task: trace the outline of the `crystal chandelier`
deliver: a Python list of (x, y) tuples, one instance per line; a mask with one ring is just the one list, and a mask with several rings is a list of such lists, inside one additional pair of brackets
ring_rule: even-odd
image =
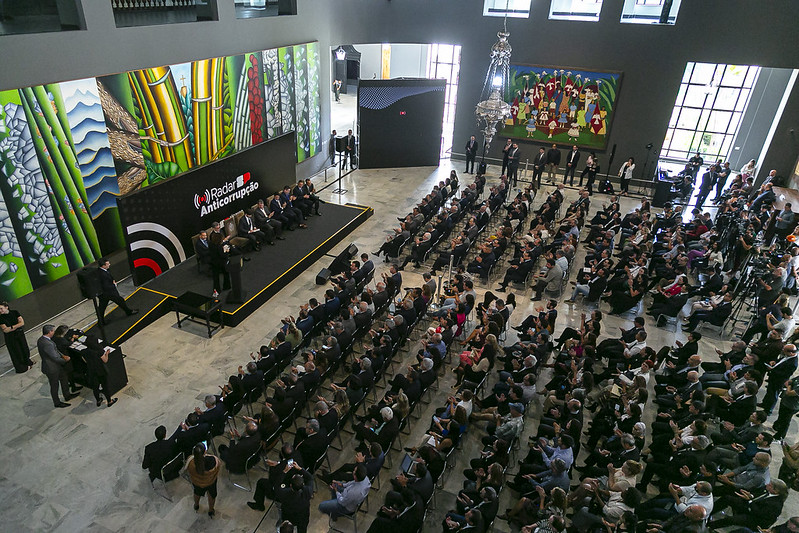
[(504, 119), (510, 115), (511, 106), (507, 103), (509, 87), (509, 67), (512, 48), (508, 40), (510, 34), (507, 30), (507, 17), (504, 22), (504, 30), (497, 33), (498, 40), (491, 48), (491, 61), (487, 71), (479, 103), (476, 105), (475, 114), (480, 128), (484, 136), (483, 161), (486, 153), (497, 131), (497, 127)]

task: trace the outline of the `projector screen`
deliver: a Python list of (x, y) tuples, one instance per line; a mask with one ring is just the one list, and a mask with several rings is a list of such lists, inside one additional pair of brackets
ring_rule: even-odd
[(446, 80), (440, 79), (401, 78), (384, 80), (361, 80), (358, 89), (359, 168), (437, 166), (439, 161), (445, 96)]

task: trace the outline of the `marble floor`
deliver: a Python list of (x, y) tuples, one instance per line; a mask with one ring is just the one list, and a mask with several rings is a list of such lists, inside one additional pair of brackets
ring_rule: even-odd
[[(224, 474), (220, 478), (216, 518), (193, 511), (190, 485), (181, 479), (170, 482), (171, 502), (155, 492), (140, 465), (144, 446), (153, 440), (153, 429), (163, 423), (171, 432), (207, 393), (213, 393), (251, 352), (272, 338), (277, 330), (278, 317), (296, 313), (297, 306), (322, 292), (314, 283), (315, 273), (330, 261), (326, 257), (293, 280), (269, 302), (236, 328), (226, 328), (207, 340), (200, 325), (176, 329), (172, 315), (165, 316), (123, 345), (130, 384), (118, 394), (120, 401), (112, 408), (96, 408), (90, 391), (84, 390), (68, 409), (53, 411), (46, 380), (37, 367), (25, 374), (6, 373), (0, 377), (0, 400), (5, 406), (0, 415), (2, 426), (0, 468), (0, 517), (3, 531), (105, 532), (110, 531), (272, 531), (277, 515), (273, 512), (265, 516), (245, 506), (251, 495), (232, 486)], [(447, 160), (439, 167), (374, 170), (358, 170), (341, 180), (347, 194), (332, 194), (332, 186), (321, 193), (324, 201), (357, 203), (372, 206), (376, 213), (330, 254), (336, 254), (352, 240), (362, 252), (374, 250), (402, 216), (452, 168)], [(443, 514), (454, 506), (455, 497), (463, 479), (459, 472), (479, 453), (482, 429), (475, 428), (466, 438), (455, 467), (428, 516), (425, 531), (438, 531)], [(395, 470), (385, 468), (381, 474), (381, 491), (371, 493), (370, 512), (360, 517), (357, 530), (365, 532), (386, 491), (402, 455), (393, 451)], [(85, 327), (93, 311), (85, 303), (54, 319), (52, 323)], [(681, 331), (674, 332), (672, 328), (649, 328), (649, 344), (656, 347), (686, 339)], [(561, 304), (556, 333), (569, 325), (579, 324), (582, 307)], [(321, 489), (315, 495), (309, 531), (322, 532), (328, 529), (327, 519), (316, 511), (315, 505), (328, 497)], [(423, 412), (422, 421), (440, 404), (455, 379), (448, 370), (433, 401)], [(715, 357), (713, 348), (726, 348), (730, 341), (708, 334), (701, 341), (701, 354), (708, 359)], [(533, 309), (529, 298), (519, 297), (520, 306), (510, 320), (515, 326)], [(603, 331), (613, 332), (630, 321), (609, 315), (603, 322)], [(333, 467), (350, 461), (351, 450), (331, 451)], [(419, 442), (427, 424), (417, 422), (405, 444)], [(792, 491), (783, 517), (799, 514), (799, 501)], [(528, 420), (522, 442), (536, 430), (539, 405)], [(422, 273), (411, 268), (404, 273), (406, 287), (420, 281)], [(511, 506), (513, 493), (507, 489), (501, 493), (500, 510)], [(352, 522), (339, 520), (337, 528), (352, 532)], [(622, 210), (634, 208), (637, 200), (622, 199)], [(494, 531), (509, 531), (507, 522), (497, 520)], [(6, 354), (0, 354), (1, 369), (10, 367)], [(577, 197), (577, 189), (567, 189), (567, 202)], [(795, 423), (787, 439), (792, 442), (798, 436)], [(36, 336), (32, 331), (27, 338), (34, 343)], [(538, 383), (549, 381), (544, 372)], [(511, 332), (506, 343), (516, 341)], [(781, 454), (775, 445), (775, 459)], [(310, 222), (323, 223), (324, 217)]]

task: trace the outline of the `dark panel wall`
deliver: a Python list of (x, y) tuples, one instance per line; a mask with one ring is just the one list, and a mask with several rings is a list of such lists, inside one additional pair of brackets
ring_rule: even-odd
[[(3, 67), (0, 71), (0, 90), (112, 73), (165, 63), (170, 64), (318, 39), (322, 50), (340, 42), (437, 42), (463, 45), (458, 109), (455, 126), (455, 147), (476, 131), (473, 112), (487, 64), (489, 50), (503, 21), (482, 16), (482, 0), (370, 0), (364, 10), (365, 0), (301, 0), (297, 16), (236, 20), (233, 2), (218, 0), (219, 21), (117, 29), (108, 0), (82, 0), (86, 31), (2, 36)], [(767, 9), (758, 8), (748, 0), (683, 0), (676, 26), (644, 26), (619, 23), (622, 1), (606, 0), (598, 23), (548, 20), (549, 1), (534, 0), (530, 19), (509, 19), (514, 63), (552, 64), (624, 71), (624, 80), (608, 147), (618, 144), (617, 158), (629, 155), (643, 159), (646, 142), (660, 146), (686, 61), (725, 62), (787, 68), (799, 67), (799, 49), (789, 43), (799, 16), (799, 1), (771, 0)], [(764, 165), (781, 169), (792, 166), (799, 153), (789, 129), (796, 129), (799, 89), (795, 87)], [(323, 130), (329, 129), (329, 102), (325, 91), (329, 78), (329, 64), (325, 60), (321, 74)], [(297, 175), (307, 175), (321, 165), (321, 156), (299, 165)], [(523, 145), (524, 154), (535, 150)], [(499, 139), (491, 152), (499, 150)]]
[[(508, 19), (514, 63), (548, 64), (624, 71), (624, 77), (608, 146), (618, 145), (615, 166), (629, 155), (643, 162), (646, 152), (644, 146), (651, 141), (659, 151), (686, 61), (719, 62), (789, 68), (799, 67), (799, 53), (795, 47), (787, 46), (786, 37), (792, 34), (794, 21), (799, 20), (799, 3), (788, 0), (769, 1), (768, 9), (757, 9), (747, 0), (683, 0), (676, 26), (620, 24), (622, 1), (605, 0), (599, 23), (548, 20), (550, 1), (537, 0), (532, 3), (531, 19)], [(473, 113), (488, 63), (489, 52), (503, 19), (482, 17), (482, 0), (427, 0), (373, 1), (365, 11), (361, 0), (337, 0), (331, 29), (348, 42), (437, 42), (463, 45), (454, 142), (456, 150), (477, 130)], [(791, 166), (799, 154), (788, 136), (780, 141), (780, 153), (769, 154), (768, 160), (780, 161), (779, 167)], [(795, 90), (783, 121), (795, 123), (787, 114), (799, 108), (799, 90)], [(522, 145), (523, 159), (537, 150), (533, 147)], [(504, 143), (499, 138), (492, 146), (492, 155), (497, 153)]]

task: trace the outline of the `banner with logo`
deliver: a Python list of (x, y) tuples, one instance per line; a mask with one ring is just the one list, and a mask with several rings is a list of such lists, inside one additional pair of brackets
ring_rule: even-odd
[(139, 285), (157, 276), (195, 254), (191, 237), (211, 226), (214, 221), (221, 222), (239, 211), (254, 206), (259, 199), (266, 200), (285, 185), (293, 186), (296, 182), (295, 134), (291, 133), (270, 140), (156, 185), (149, 186), (116, 200), (125, 234), (134, 283)]

